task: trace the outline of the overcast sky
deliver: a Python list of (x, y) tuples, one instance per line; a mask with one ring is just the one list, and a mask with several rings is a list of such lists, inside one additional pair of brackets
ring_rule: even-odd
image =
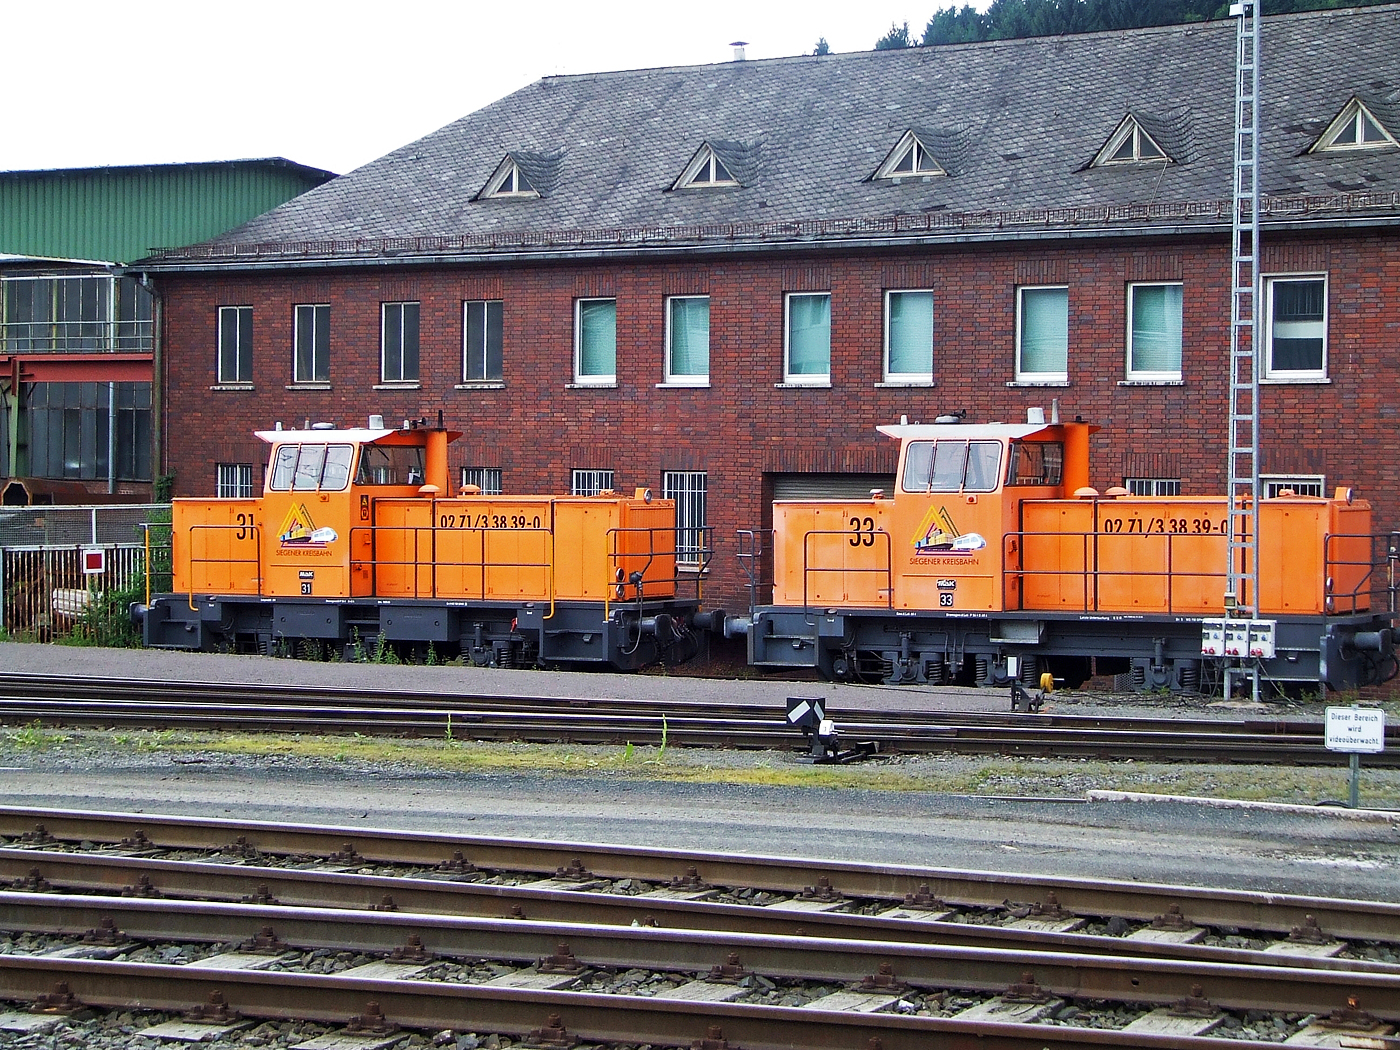
[(0, 171), (280, 156), (342, 174), (544, 76), (622, 69), (729, 61), (732, 41), (746, 40), (750, 59), (810, 53), (824, 36), (833, 51), (869, 50), (893, 22), (907, 22), (916, 37), (943, 0), (792, 0), (703, 3), (399, 0), (311, 3), (300, 0), (241, 0), (231, 2), (149, 0), (136, 4), (0, 0), (7, 92), (6, 133), (0, 140)]

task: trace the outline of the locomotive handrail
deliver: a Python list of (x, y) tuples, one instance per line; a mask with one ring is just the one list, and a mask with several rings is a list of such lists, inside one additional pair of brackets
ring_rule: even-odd
[[(466, 526), (447, 528), (440, 526), (435, 516), (430, 525), (356, 525), (350, 531), (352, 551), (356, 534), (368, 533), (371, 538), (372, 554), (369, 560), (352, 557), (349, 564), (352, 571), (361, 567), (395, 566), (412, 569), (412, 592), (415, 599), (439, 597), (438, 569), (442, 567), (480, 570), (480, 578), (476, 591), (465, 596), (485, 600), (485, 573), (488, 568), (517, 569), (538, 569), (544, 572), (553, 616), (554, 577), (552, 560), (542, 562), (487, 560), (484, 536), (488, 533), (541, 533), (553, 540), (553, 530), (549, 526), (525, 527)], [(481, 537), (481, 559), (444, 561), (437, 558), (437, 536), (438, 532), (475, 533)], [(389, 559), (379, 556), (376, 539), (380, 533), (412, 533), (413, 559)], [(431, 570), (426, 596), (420, 584), (419, 569), (426, 566)], [(420, 555), (425, 532), (430, 542), (432, 558), (426, 561)]]
[[(1396, 610), (1396, 563), (1400, 553), (1397, 549), (1397, 533), (1385, 534), (1325, 534), (1324, 539), (1324, 580), (1325, 610), (1327, 614), (1338, 614), (1370, 611), (1370, 600), (1375, 594), (1373, 583), (1379, 561), (1377, 557), (1377, 544), (1384, 544), (1386, 548), (1387, 580), (1387, 611), (1393, 614)], [(1368, 556), (1365, 562), (1333, 556), (1334, 542), (1353, 541), (1367, 540)], [(1365, 568), (1349, 592), (1335, 588), (1336, 568)], [(1341, 608), (1339, 599), (1350, 599), (1350, 608)], [(1361, 607), (1359, 600), (1363, 593), (1367, 599), (1365, 609)]]
[[(191, 568), (197, 564), (223, 564), (227, 565), (252, 564), (256, 567), (252, 577), (256, 583), (256, 596), (263, 597), (263, 581), (261, 551), (260, 526), (253, 524), (194, 524), (187, 527), (187, 531), (190, 535), (189, 561)], [(225, 531), (235, 530), (248, 533), (248, 537), (240, 536), (235, 538), (239, 540), (247, 538), (252, 540), (254, 554), (253, 558), (195, 558), (193, 535), (196, 531)], [(187, 595), (188, 607), (193, 611), (197, 611), (199, 607), (194, 603), (193, 574), (191, 570), (189, 583), (192, 585)], [(173, 541), (174, 531), (172, 525), (172, 565), (173, 563)]]
[[(1225, 571), (1178, 571), (1175, 567), (1175, 541), (1180, 540), (1203, 540), (1220, 538), (1203, 534), (1162, 532), (1150, 534), (1150, 538), (1166, 540), (1165, 568), (1156, 572), (1138, 566), (1119, 571), (1100, 569), (1099, 542), (1104, 535), (1117, 536), (1098, 532), (1044, 531), (1021, 530), (1004, 534), (1003, 606), (1018, 611), (1038, 611), (1027, 607), (1025, 581), (1029, 577), (1081, 577), (1081, 612), (1124, 611), (1118, 608), (1104, 609), (1101, 603), (1100, 581), (1104, 578), (1163, 578), (1165, 582), (1166, 611), (1195, 614), (1201, 610), (1180, 610), (1176, 608), (1174, 589), (1179, 579), (1225, 579)], [(1082, 543), (1081, 570), (1059, 568), (1033, 569), (1024, 567), (1025, 538), (1064, 540), (1077, 537)], [(1014, 580), (1020, 595), (1014, 605), (1008, 598)], [(1020, 554), (1017, 565), (1012, 569), (1008, 555)], [(1222, 588), (1221, 611), (1224, 606)]]
[(736, 555), (742, 570), (748, 579), (749, 609), (751, 614), (759, 606), (759, 590), (773, 585), (763, 582), (761, 560), (764, 554), (763, 536), (772, 536), (773, 529), (741, 529), (736, 531), (738, 551)]
[[(658, 555), (671, 555), (675, 561), (675, 575), (651, 581), (655, 583), (671, 583), (677, 598), (681, 595), (683, 581), (694, 573), (695, 601), (701, 601), (703, 577), (713, 557), (713, 526), (697, 526), (687, 531), (701, 533), (705, 545), (685, 552), (702, 555), (701, 561), (683, 575), (681, 571), (680, 552), (673, 546), (671, 550), (657, 550), (656, 539), (658, 534), (674, 536), (677, 530), (674, 526), (638, 526), (611, 528), (606, 532), (611, 542), (609, 565), (612, 572), (604, 590), (604, 619), (609, 618), (613, 591), (616, 587), (618, 601), (623, 600), (623, 590), (629, 580), (617, 578), (617, 573), (622, 571), (618, 565), (621, 560), (629, 558), (647, 558), (641, 569), (643, 578)], [(647, 552), (619, 552), (617, 540), (623, 534), (643, 534), (647, 534)]]
[(878, 568), (861, 568), (810, 566), (810, 539), (815, 536), (830, 535), (845, 537), (849, 540), (853, 535), (870, 538), (872, 547), (876, 536), (883, 537), (885, 548), (885, 566), (883, 570), (886, 578), (886, 586), (883, 590), (886, 598), (886, 608), (893, 609), (892, 538), (885, 529), (855, 534), (846, 530), (809, 530), (804, 533), (804, 546), (803, 599), (804, 619), (810, 627), (817, 623), (810, 611), (811, 607), (808, 598), (808, 581), (811, 573), (877, 573), (883, 571)]
[[(1100, 567), (1100, 543), (1103, 536), (1116, 537), (1116, 533), (1022, 530), (1004, 534), (1003, 607), (1020, 611), (1036, 611), (1026, 605), (1026, 579), (1036, 577), (1081, 578), (1080, 612), (1123, 611), (1102, 606), (1101, 583), (1106, 578), (1163, 578), (1168, 613), (1220, 615), (1224, 612), (1223, 588), (1218, 609), (1180, 609), (1177, 592), (1181, 580), (1225, 580), (1226, 571), (1185, 571), (1177, 568), (1177, 543), (1183, 541), (1220, 540), (1220, 535), (1173, 532), (1151, 533), (1149, 538), (1165, 541), (1165, 568), (1153, 571), (1138, 563), (1125, 570), (1107, 570)], [(1323, 615), (1343, 615), (1369, 611), (1377, 572), (1376, 542), (1390, 539), (1388, 583), (1388, 611), (1394, 613), (1400, 580), (1400, 535), (1346, 534), (1326, 534), (1323, 543), (1324, 589)], [(1079, 569), (1024, 567), (1026, 538), (1055, 540), (1080, 539), (1083, 547)], [(1334, 549), (1343, 542), (1353, 542), (1366, 540), (1370, 546), (1369, 559), (1343, 558)], [(1349, 567), (1362, 570), (1355, 584), (1348, 590), (1335, 586), (1338, 570)], [(1014, 602), (1010, 599), (1013, 586), (1019, 592)]]

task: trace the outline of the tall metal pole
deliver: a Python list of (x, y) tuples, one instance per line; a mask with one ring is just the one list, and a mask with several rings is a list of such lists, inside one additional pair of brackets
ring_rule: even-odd
[[(1224, 601), (1227, 620), (1253, 621), (1259, 614), (1259, 405), (1261, 280), (1259, 262), (1259, 216), (1260, 0), (1245, 0), (1232, 6), (1229, 14), (1237, 19), (1234, 133), (1229, 404), (1228, 413), (1228, 562)], [(1230, 698), (1235, 675), (1252, 679), (1253, 700), (1259, 699), (1259, 668), (1246, 647), (1238, 667), (1227, 655), (1224, 673), (1225, 698)]]

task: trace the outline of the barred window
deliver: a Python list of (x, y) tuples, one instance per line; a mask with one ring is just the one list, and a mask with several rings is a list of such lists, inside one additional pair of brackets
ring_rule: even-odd
[(614, 483), (614, 472), (610, 470), (574, 469), (572, 473), (571, 486), (571, 495), (590, 496), (597, 495), (604, 491), (612, 490)]
[(461, 485), (466, 486), (476, 486), (482, 495), (502, 495), (502, 468), (463, 467), (461, 473)]
[(676, 551), (678, 564), (698, 567), (702, 563), (707, 545), (705, 541), (707, 478), (706, 472), (682, 471), (663, 472), (662, 497), (676, 502)]
[(218, 498), (251, 498), (253, 494), (253, 465), (249, 463), (218, 463), (217, 468), (217, 489), (216, 494)]
[(1124, 486), (1132, 496), (1147, 496), (1152, 497), (1181, 495), (1181, 479), (1170, 478), (1125, 477)]
[(1300, 476), (1280, 475), (1260, 475), (1261, 496), (1267, 499), (1280, 497), (1285, 491), (1291, 491), (1294, 496), (1323, 498), (1325, 490), (1325, 475), (1304, 475)]

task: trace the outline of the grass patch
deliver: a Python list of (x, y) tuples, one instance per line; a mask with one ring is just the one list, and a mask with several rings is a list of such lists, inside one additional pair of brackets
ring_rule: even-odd
[[(366, 767), (393, 767), (406, 771), (573, 777), (597, 776), (622, 780), (763, 787), (941, 793), (987, 797), (1023, 796), (1081, 798), (1090, 790), (1116, 790), (1309, 805), (1348, 797), (1349, 773), (1343, 755), (1333, 766), (1307, 767), (1169, 764), (1128, 761), (1063, 760), (946, 755), (885, 756), (871, 762), (848, 766), (817, 766), (799, 761), (796, 751), (724, 751), (668, 746), (535, 744), (387, 738), (358, 735), (289, 735), (171, 731), (52, 731), (33, 724), (0, 732), (0, 752), (29, 752), (71, 744), (90, 754), (104, 751), (242, 756), (252, 759), (290, 760), (350, 777)], [(1361, 793), (1362, 806), (1400, 809), (1400, 769), (1367, 769), (1363, 757)]]

